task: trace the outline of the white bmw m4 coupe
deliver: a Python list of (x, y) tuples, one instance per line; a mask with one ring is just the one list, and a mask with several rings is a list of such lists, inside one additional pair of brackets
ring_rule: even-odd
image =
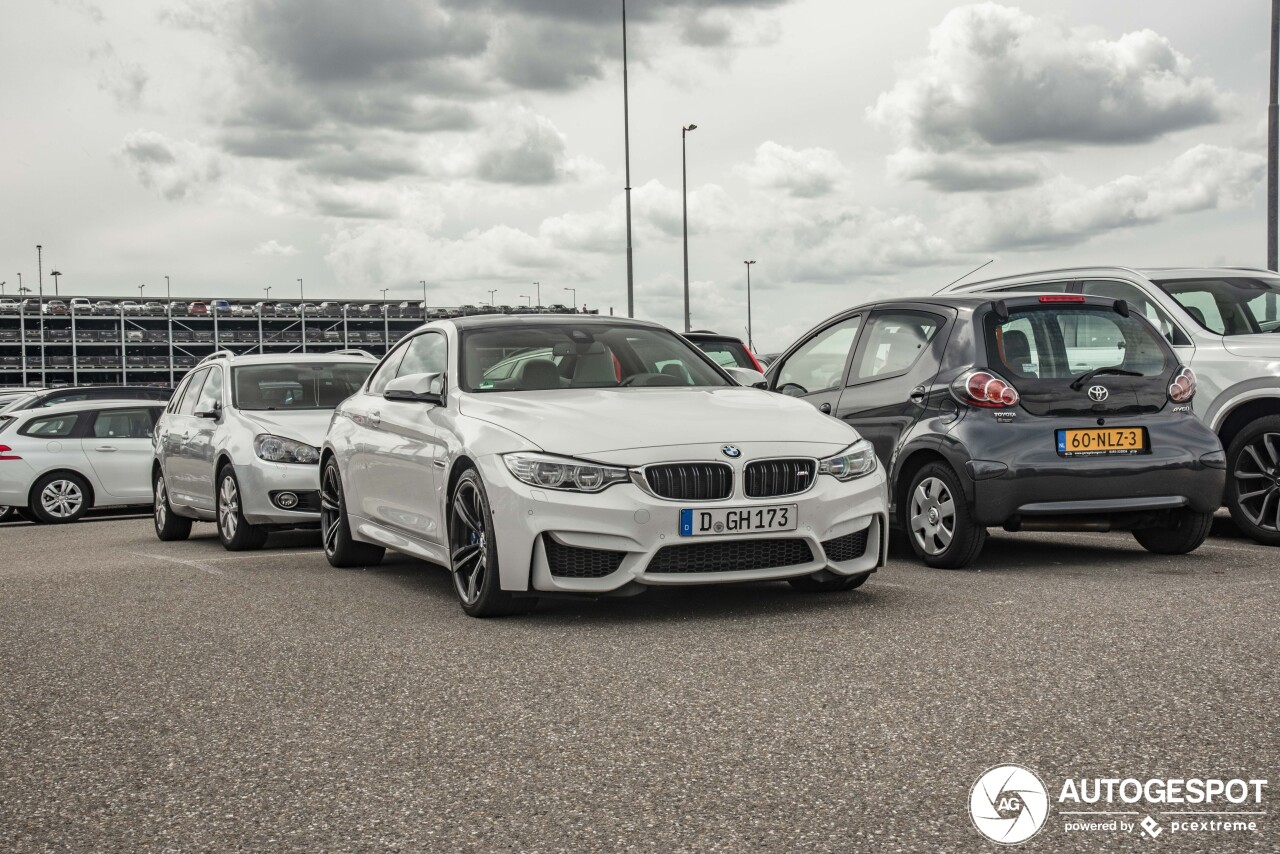
[(465, 613), (482, 618), (528, 611), (541, 595), (623, 596), (651, 586), (787, 580), (803, 591), (835, 591), (855, 588), (886, 561), (887, 481), (870, 444), (847, 425), (793, 398), (742, 385), (701, 351), (665, 327), (638, 321), (565, 315), (466, 318), (428, 323), (404, 339), (382, 361), (362, 388), (336, 408), (322, 452), (321, 505), (324, 550), (336, 568), (375, 565), (388, 548), (448, 567)]

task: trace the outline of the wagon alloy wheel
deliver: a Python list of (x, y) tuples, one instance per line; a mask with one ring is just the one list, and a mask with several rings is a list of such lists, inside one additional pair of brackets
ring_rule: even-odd
[(1280, 532), (1280, 433), (1263, 433), (1242, 448), (1234, 473), (1236, 497), (1242, 513), (1252, 524), (1265, 531)]
[(945, 551), (955, 536), (956, 511), (954, 498), (942, 480), (930, 477), (922, 481), (913, 492), (910, 511), (911, 515), (910, 530), (920, 548), (928, 555), (938, 555)]
[(262, 527), (250, 524), (245, 518), (243, 512), (243, 497), (232, 467), (227, 465), (220, 470), (217, 480), (216, 513), (219, 538), (226, 549), (230, 551), (243, 551), (261, 548), (267, 540), (267, 531)]
[(40, 498), (42, 507), (49, 515), (59, 519), (67, 519), (75, 516), (84, 503), (84, 497), (81, 489), (75, 482), (60, 479), (51, 482), (42, 490)]
[(162, 477), (157, 479), (155, 486), (154, 507), (154, 520), (157, 531), (164, 530), (168, 517), (167, 495)]
[(448, 513), (448, 526), (451, 562), (454, 587), (464, 612), (472, 617), (494, 617), (525, 613), (534, 608), (538, 600), (530, 596), (517, 597), (501, 588), (494, 520), (489, 505), (484, 485), (476, 469), (466, 469), (458, 479), (451, 496)]
[(154, 523), (157, 536), (161, 541), (171, 541), (184, 540), (189, 537), (192, 526), (192, 520), (180, 516), (174, 513), (168, 499), (167, 490), (163, 474), (157, 473), (154, 485)]
[(487, 568), (490, 535), (484, 520), (485, 516), (481, 503), (482, 499), (475, 484), (469, 481), (462, 484), (455, 493), (452, 522), (454, 529), (451, 539), (455, 587), (464, 606), (474, 606), (479, 599)]

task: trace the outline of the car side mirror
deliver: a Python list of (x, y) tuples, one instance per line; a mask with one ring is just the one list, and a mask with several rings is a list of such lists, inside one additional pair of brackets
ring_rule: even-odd
[(444, 406), (447, 374), (439, 372), (406, 375), (390, 381), (384, 389), (383, 397), (388, 400), (392, 400), (427, 403)]
[(202, 410), (194, 413), (196, 417), (216, 421), (220, 419), (222, 411), (222, 408), (220, 404), (215, 403), (213, 408), (209, 410)]
[(726, 367), (725, 370), (738, 385), (743, 386), (763, 389), (767, 388), (767, 381), (765, 375), (755, 370), (735, 367)]
[(794, 383), (785, 383), (777, 390), (781, 393), (788, 396), (799, 397), (806, 395), (808, 393), (806, 389), (798, 384)]

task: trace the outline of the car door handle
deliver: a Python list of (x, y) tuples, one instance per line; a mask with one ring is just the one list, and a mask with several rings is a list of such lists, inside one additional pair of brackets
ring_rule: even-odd
[(94, 451), (107, 453), (111, 452), (115, 452), (119, 449), (113, 446), (97, 446)]
[(830, 403), (823, 402), (819, 407), (819, 411), (825, 414), (830, 414), (832, 409)]
[(913, 402), (919, 404), (923, 404), (925, 400), (927, 390), (922, 386), (916, 386), (909, 394), (909, 399)]
[(380, 411), (373, 411), (369, 413), (368, 420), (370, 425), (374, 427), (380, 426)]

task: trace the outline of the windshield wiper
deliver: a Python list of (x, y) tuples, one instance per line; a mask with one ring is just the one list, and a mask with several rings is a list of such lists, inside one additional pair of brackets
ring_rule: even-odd
[(1131, 371), (1114, 366), (1097, 368), (1087, 372), (1076, 378), (1069, 386), (1074, 390), (1079, 390), (1083, 384), (1096, 376), (1104, 374), (1112, 375), (1131, 376), (1144, 376), (1141, 372)]

